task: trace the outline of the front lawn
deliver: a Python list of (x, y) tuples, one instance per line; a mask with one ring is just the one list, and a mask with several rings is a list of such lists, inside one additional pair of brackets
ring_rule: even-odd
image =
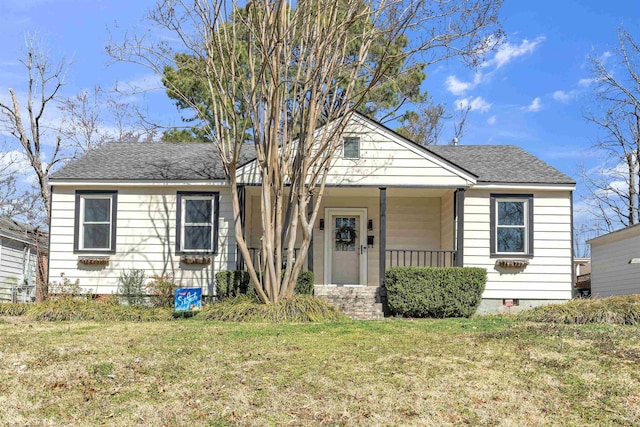
[(159, 425), (171, 426), (194, 425), (509, 425), (640, 425), (640, 328), (636, 326), (562, 325), (529, 323), (502, 317), (440, 320), (395, 320), (364, 322), (349, 321), (319, 324), (262, 324), (216, 323), (193, 319), (145, 323), (39, 323), (8, 317), (0, 320), (0, 425)]

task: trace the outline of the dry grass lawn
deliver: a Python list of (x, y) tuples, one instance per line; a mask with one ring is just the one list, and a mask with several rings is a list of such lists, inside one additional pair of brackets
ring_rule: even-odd
[(316, 324), (222, 324), (189, 319), (151, 323), (34, 323), (15, 318), (0, 319), (0, 425), (47, 426), (51, 425), (168, 426), (201, 425), (366, 425), (485, 425), (508, 426), (571, 425), (640, 425), (640, 328), (635, 326), (576, 326), (526, 323), (506, 318), (485, 317), (468, 320), (397, 320)]

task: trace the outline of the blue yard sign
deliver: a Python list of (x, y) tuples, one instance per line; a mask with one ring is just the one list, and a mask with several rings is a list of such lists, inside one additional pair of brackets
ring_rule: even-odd
[(183, 288), (175, 290), (175, 312), (186, 312), (197, 311), (201, 309), (202, 289), (200, 288)]

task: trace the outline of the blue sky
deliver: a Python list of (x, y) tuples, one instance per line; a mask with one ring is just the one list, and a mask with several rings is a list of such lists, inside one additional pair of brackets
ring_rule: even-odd
[[(636, 29), (640, 27), (640, 2), (633, 0), (606, 1), (596, 0), (540, 0), (534, 1), (506, 0), (500, 16), (508, 40), (497, 53), (489, 55), (485, 64), (476, 70), (468, 69), (455, 60), (440, 63), (427, 70), (428, 76), (424, 86), (437, 102), (444, 102), (452, 110), (460, 102), (472, 105), (463, 144), (515, 144), (521, 146), (577, 180), (578, 163), (583, 162), (589, 167), (596, 165), (597, 159), (587, 150), (595, 140), (596, 130), (583, 119), (583, 112), (590, 110), (588, 55), (606, 55), (617, 46), (616, 29), (622, 25), (639, 37)], [(117, 83), (136, 82), (150, 88), (158, 86), (158, 80), (144, 68), (126, 64), (112, 64), (104, 49), (108, 39), (108, 28), (128, 29), (139, 24), (141, 16), (155, 1), (92, 0), (3, 0), (0, 4), (0, 34), (2, 41), (0, 52), (0, 97), (6, 97), (8, 87), (20, 87), (21, 69), (16, 60), (20, 56), (25, 34), (36, 32), (47, 41), (53, 56), (65, 56), (73, 61), (67, 76), (65, 94), (70, 95), (98, 84), (105, 88), (111, 88)], [(179, 115), (162, 90), (135, 98), (147, 109), (150, 116), (166, 124), (180, 124)], [(579, 183), (575, 202), (579, 209), (583, 188)]]

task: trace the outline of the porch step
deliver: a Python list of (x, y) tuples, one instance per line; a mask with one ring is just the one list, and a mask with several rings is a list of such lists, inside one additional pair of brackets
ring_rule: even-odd
[(314, 290), (315, 296), (323, 299), (336, 306), (348, 316), (354, 319), (362, 320), (383, 319), (384, 315), (381, 303), (377, 303), (376, 299), (378, 288), (366, 286), (355, 286), (315, 285)]

